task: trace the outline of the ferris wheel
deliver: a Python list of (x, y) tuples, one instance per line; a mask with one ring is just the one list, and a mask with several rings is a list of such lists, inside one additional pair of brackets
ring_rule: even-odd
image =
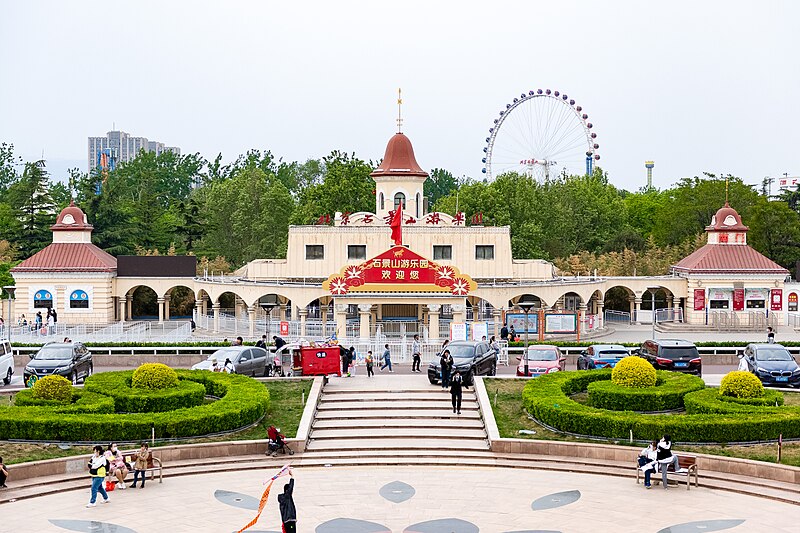
[(541, 180), (548, 180), (562, 173), (571, 174), (592, 174), (594, 162), (600, 159), (592, 122), (588, 122), (588, 116), (574, 100), (556, 90), (539, 89), (523, 93), (502, 109), (489, 131), (482, 161), (484, 165), (483, 172), (488, 180), (505, 172), (517, 172)]

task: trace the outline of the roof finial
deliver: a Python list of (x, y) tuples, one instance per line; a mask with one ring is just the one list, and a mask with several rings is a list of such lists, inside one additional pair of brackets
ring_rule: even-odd
[(725, 179), (725, 206), (729, 208), (728, 196), (729, 198), (729, 174)]
[(402, 100), (401, 93), (401, 88), (398, 88), (398, 96), (397, 100), (398, 108), (398, 117), (397, 119), (398, 133), (402, 133), (402, 123), (403, 121), (401, 113)]

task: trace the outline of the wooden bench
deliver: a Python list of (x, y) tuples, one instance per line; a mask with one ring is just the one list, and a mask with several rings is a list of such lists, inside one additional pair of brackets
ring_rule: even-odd
[[(686, 487), (688, 491), (690, 488), (692, 474), (694, 477), (694, 486), (698, 487), (698, 476), (697, 457), (691, 455), (677, 454), (679, 462), (679, 471), (668, 470), (668, 476), (678, 476), (679, 479), (685, 475)], [(661, 472), (651, 474), (651, 483), (661, 482)], [(637, 463), (636, 470), (636, 481), (638, 485), (640, 477), (643, 477), (643, 473)]]
[[(144, 476), (146, 476), (148, 472), (150, 473), (151, 481), (155, 479), (155, 473), (158, 472), (159, 478), (159, 483), (163, 483), (163, 472), (162, 463), (160, 459), (152, 455), (152, 451), (149, 458), (153, 461), (148, 461), (148, 467), (144, 471)], [(132, 467), (135, 461), (135, 454), (135, 453), (131, 454), (123, 454), (126, 458), (129, 457), (134, 460), (130, 463)], [(129, 476), (133, 476), (134, 472), (133, 470), (129, 471)]]

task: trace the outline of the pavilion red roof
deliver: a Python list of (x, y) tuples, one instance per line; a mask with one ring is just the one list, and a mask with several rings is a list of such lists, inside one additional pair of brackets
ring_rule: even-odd
[(417, 162), (415, 158), (413, 147), (408, 137), (401, 133), (397, 133), (388, 142), (383, 160), (380, 166), (373, 171), (370, 175), (374, 178), (384, 176), (406, 176), (427, 177), (428, 173), (423, 170)]
[(789, 274), (787, 270), (749, 246), (745, 245), (715, 244), (707, 244), (683, 259), (672, 267), (674, 271), (692, 273), (704, 273), (781, 274)]
[(11, 269), (11, 272), (115, 272), (117, 267), (116, 258), (91, 243), (53, 243)]

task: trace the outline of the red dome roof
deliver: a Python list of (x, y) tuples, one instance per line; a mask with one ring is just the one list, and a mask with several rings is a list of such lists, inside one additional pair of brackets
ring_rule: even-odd
[(712, 218), (710, 226), (705, 227), (706, 231), (746, 231), (750, 228), (742, 224), (741, 218), (737, 211), (734, 209), (726, 202), (725, 206), (720, 208)]
[(74, 200), (72, 200), (67, 208), (63, 209), (58, 216), (55, 224), (51, 226), (51, 230), (78, 230), (93, 229), (92, 225), (88, 223), (87, 217), (83, 211), (75, 205)]
[(402, 133), (397, 133), (388, 142), (383, 160), (380, 166), (371, 173), (372, 178), (387, 176), (406, 176), (427, 177), (428, 173), (423, 170), (416, 161), (412, 144), (408, 138)]

